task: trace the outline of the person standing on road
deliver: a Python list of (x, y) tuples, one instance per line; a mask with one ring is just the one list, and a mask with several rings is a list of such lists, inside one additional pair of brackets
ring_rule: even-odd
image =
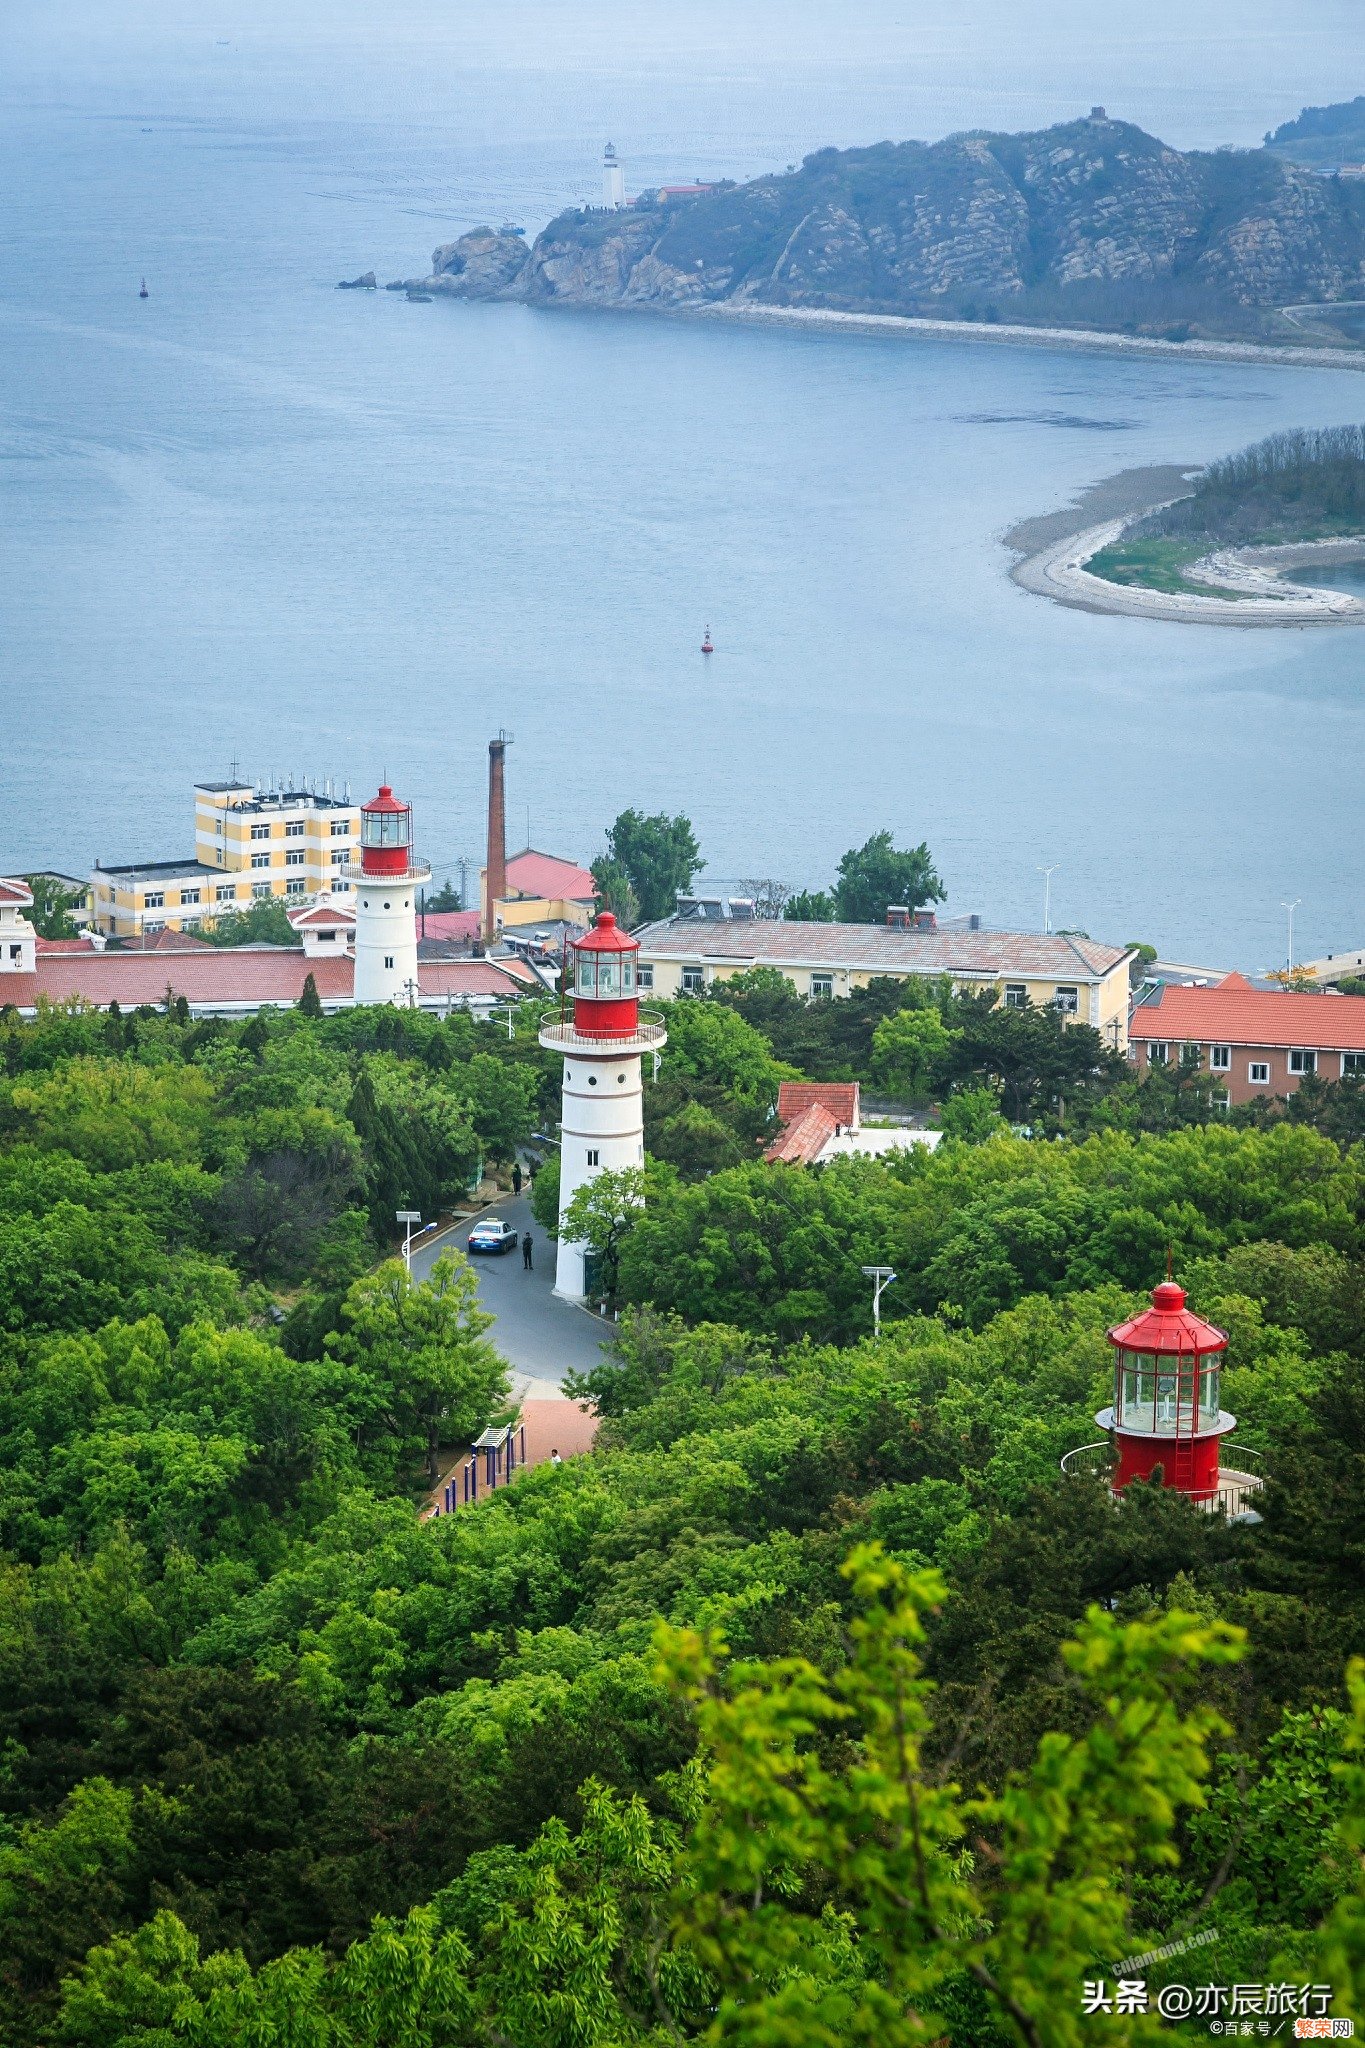
[(522, 1170), (519, 1162), (515, 1162), (512, 1171), (512, 1179), (514, 1195), (519, 1196), (521, 1192), (523, 1179)]
[(523, 1268), (528, 1271), (533, 1270), (533, 1242), (531, 1233), (527, 1232), (523, 1237), (522, 1243), (523, 1257)]

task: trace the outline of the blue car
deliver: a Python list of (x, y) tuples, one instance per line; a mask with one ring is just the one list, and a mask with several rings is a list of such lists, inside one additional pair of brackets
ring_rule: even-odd
[(500, 1255), (515, 1250), (519, 1240), (517, 1231), (500, 1218), (486, 1218), (476, 1224), (467, 1237), (467, 1250), (470, 1255)]

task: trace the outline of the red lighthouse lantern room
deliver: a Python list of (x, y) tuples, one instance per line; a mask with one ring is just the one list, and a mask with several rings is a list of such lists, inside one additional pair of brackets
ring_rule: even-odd
[(1235, 1418), (1220, 1409), (1220, 1377), (1228, 1336), (1186, 1308), (1186, 1292), (1169, 1278), (1154, 1289), (1151, 1308), (1106, 1333), (1115, 1351), (1115, 1403), (1095, 1417), (1099, 1427), (1112, 1431), (1118, 1458), (1111, 1485), (1118, 1494), (1134, 1479), (1150, 1479), (1160, 1467), (1164, 1482), (1200, 1502), (1212, 1502), (1220, 1490), (1219, 1439), (1235, 1427)]
[(412, 838), (412, 808), (395, 797), (391, 786), (386, 783), (381, 785), (377, 795), (361, 806), (361, 852), (360, 865), (363, 875), (393, 877), (407, 874), (410, 862)]
[(600, 912), (592, 928), (572, 945), (573, 956), (574, 1032), (581, 1037), (609, 1039), (633, 1039), (638, 1031), (637, 967), (638, 941), (619, 927), (613, 912)]

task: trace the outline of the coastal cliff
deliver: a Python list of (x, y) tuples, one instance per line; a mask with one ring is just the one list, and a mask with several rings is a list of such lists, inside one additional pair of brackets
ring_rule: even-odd
[(425, 288), (464, 297), (545, 304), (682, 308), (728, 303), (1080, 326), (1181, 339), (1198, 335), (1285, 338), (1284, 305), (1365, 296), (1365, 180), (1323, 176), (1269, 150), (1180, 153), (1131, 124), (1094, 117), (1030, 134), (966, 133), (932, 145), (911, 142), (813, 154), (795, 171), (679, 197), (647, 196), (616, 212), (588, 209), (563, 212), (527, 247), (521, 236), (481, 227), (436, 250)]

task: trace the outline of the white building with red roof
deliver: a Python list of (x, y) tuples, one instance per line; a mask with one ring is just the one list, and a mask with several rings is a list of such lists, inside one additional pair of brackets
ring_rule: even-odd
[(1188, 1062), (1209, 1073), (1234, 1105), (1262, 1095), (1289, 1096), (1312, 1073), (1328, 1081), (1365, 1076), (1365, 998), (1326, 993), (1258, 989), (1236, 972), (1211, 987), (1162, 985), (1135, 1006), (1129, 1025), (1130, 1054), (1141, 1071)]
[(19, 878), (0, 878), (0, 977), (9, 976), (21, 977), (34, 971), (37, 943), (35, 928), (26, 913), (33, 907), (33, 894), (27, 883)]

